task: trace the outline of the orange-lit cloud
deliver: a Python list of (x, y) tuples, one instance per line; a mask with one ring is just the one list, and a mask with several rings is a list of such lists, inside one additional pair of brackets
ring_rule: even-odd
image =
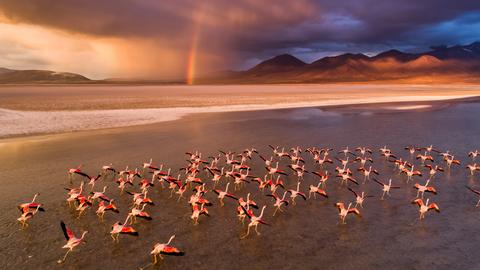
[[(187, 79), (214, 71), (237, 68), (280, 53), (293, 53), (308, 61), (330, 52), (374, 52), (398, 45), (423, 49), (453, 37), (459, 39), (450, 42), (464, 43), (478, 37), (478, 27), (464, 28), (465, 25), (476, 26), (480, 25), (480, 16), (474, 16), (480, 9), (480, 2), (468, 0), (406, 0), (402, 1), (392, 0), (339, 1), (325, 0), (240, 0), (236, 1), (214, 0), (185, 0), (167, 1), (145, 0), (60, 0), (0, 0), (0, 35), (1, 49), (0, 66), (15, 68), (40, 68), (76, 72), (95, 78), (113, 77), (167, 79), (179, 78)], [(458, 28), (469, 31), (454, 31)]]
[(21, 69), (44, 69), (77, 72), (93, 78), (100, 78), (108, 76), (114, 69), (116, 61), (112, 46), (109, 42), (90, 38), (80, 35), (74, 35), (42, 27), (20, 24), (10, 24), (0, 23), (0, 56), (0, 67), (7, 67)]

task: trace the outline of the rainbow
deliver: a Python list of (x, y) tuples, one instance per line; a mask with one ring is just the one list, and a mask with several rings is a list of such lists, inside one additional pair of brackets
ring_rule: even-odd
[(188, 57), (186, 80), (187, 85), (193, 85), (196, 74), (196, 66), (198, 51), (198, 47), (201, 29), (201, 25), (202, 25), (205, 13), (205, 2), (202, 1), (200, 5), (197, 20), (193, 20), (197, 23), (194, 25), (194, 29), (190, 51)]
[(189, 85), (193, 85), (194, 83), (195, 72), (196, 66), (197, 50), (198, 46), (199, 32), (198, 28), (197, 28), (193, 36), (192, 45), (190, 50), (188, 59), (187, 70), (186, 83)]

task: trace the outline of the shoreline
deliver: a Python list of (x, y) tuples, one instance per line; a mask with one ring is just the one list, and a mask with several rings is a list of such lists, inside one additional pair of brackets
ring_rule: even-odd
[(316, 108), (329, 110), (340, 108), (361, 106), (366, 107), (377, 107), (376, 110), (391, 111), (420, 111), (432, 108), (435, 103), (455, 102), (456, 103), (474, 101), (478, 99), (479, 95), (429, 95), (427, 96), (396, 96), (342, 99), (334, 98), (309, 102), (262, 104), (229, 105), (219, 106), (154, 108), (136, 109), (83, 110), (61, 111), (19, 111), (0, 108), (0, 140), (29, 137), (43, 135), (62, 134), (83, 131), (101, 130), (154, 124), (182, 119), (186, 116), (195, 114), (239, 112), (273, 110), (303, 108)]

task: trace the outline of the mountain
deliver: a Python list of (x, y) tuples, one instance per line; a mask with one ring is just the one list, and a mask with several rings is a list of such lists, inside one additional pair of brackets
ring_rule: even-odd
[(316, 61), (315, 61), (308, 65), (309, 70), (310, 69), (319, 69), (326, 70), (336, 68), (345, 65), (368, 59), (368, 56), (367, 56), (363, 54), (357, 54), (347, 53), (338, 56), (330, 57), (325, 57)]
[(262, 73), (269, 72), (273, 72), (284, 71), (302, 67), (306, 65), (306, 63), (293, 56), (289, 54), (282, 54), (262, 62), (247, 71), (252, 74)]
[(65, 72), (58, 72), (43, 70), (16, 70), (4, 68), (0, 68), (0, 84), (51, 84), (85, 83), (92, 82), (88, 78), (78, 74)]
[(336, 56), (324, 57), (310, 63), (306, 63), (291, 55), (285, 54), (273, 57), (262, 62), (250, 69), (245, 71), (231, 72), (216, 76), (211, 76), (207, 79), (198, 79), (198, 83), (313, 83), (350, 82), (388, 81), (426, 83), (437, 82), (480, 82), (480, 53), (480, 42), (475, 42), (469, 45), (441, 46), (432, 47), (430, 51), (419, 53), (408, 53), (393, 49), (371, 56), (360, 54), (347, 53)]
[(444, 60), (480, 60), (480, 42), (475, 42), (467, 46), (456, 45), (451, 47), (441, 46), (437, 47), (433, 47), (432, 51), (425, 53), (431, 55), (439, 59)]
[(411, 61), (419, 57), (419, 55), (417, 54), (405, 53), (398, 50), (393, 49), (391, 50), (380, 53), (377, 55), (371, 58), (371, 60), (377, 60), (388, 59), (390, 58), (400, 62), (406, 62)]

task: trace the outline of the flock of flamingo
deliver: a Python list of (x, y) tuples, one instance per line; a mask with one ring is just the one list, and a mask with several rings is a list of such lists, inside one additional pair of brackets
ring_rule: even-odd
[[(252, 148), (239, 153), (221, 151), (217, 156), (212, 156), (205, 160), (199, 152), (186, 152), (188, 164), (179, 170), (178, 175), (174, 176), (171, 169), (164, 170), (163, 165), (155, 166), (151, 160), (144, 163), (141, 169), (130, 170), (127, 166), (124, 170), (117, 170), (111, 164), (102, 167), (101, 171), (93, 177), (83, 171), (81, 167), (69, 169), (67, 173), (72, 187), (66, 188), (67, 194), (66, 203), (77, 211), (79, 219), (86, 210), (93, 208), (97, 204), (96, 214), (102, 220), (107, 212), (120, 213), (115, 201), (106, 194), (107, 185), (100, 191), (94, 191), (97, 182), (107, 181), (108, 176), (113, 176), (122, 196), (131, 196), (132, 202), (124, 221), (114, 223), (110, 232), (113, 241), (118, 242), (119, 236), (125, 234), (136, 236), (140, 235), (134, 227), (138, 217), (147, 221), (152, 219), (146, 208), (154, 206), (154, 201), (149, 195), (150, 188), (170, 189), (170, 198), (177, 196), (177, 202), (185, 198), (187, 191), (191, 194), (187, 201), (191, 208), (191, 217), (193, 225), (197, 225), (202, 216), (209, 216), (208, 208), (214, 204), (207, 199), (208, 194), (214, 193), (223, 207), (226, 199), (236, 203), (236, 215), (242, 224), (247, 217), (249, 221), (245, 232), (239, 239), (245, 239), (253, 228), (259, 236), (258, 225), (269, 225), (264, 218), (265, 204), (261, 207), (256, 203), (251, 193), (244, 198), (236, 194), (247, 185), (258, 184), (259, 196), (265, 196), (265, 189), (272, 199), (273, 215), (285, 211), (289, 204), (296, 205), (296, 199), (315, 199), (319, 196), (329, 199), (326, 186), (331, 176), (340, 179), (338, 184), (353, 195), (351, 202), (337, 202), (333, 205), (338, 209), (339, 223), (344, 225), (349, 214), (360, 216), (365, 199), (373, 197), (361, 190), (369, 183), (378, 184), (382, 200), (389, 196), (392, 189), (401, 188), (392, 183), (392, 179), (381, 177), (378, 171), (373, 168), (373, 151), (365, 147), (358, 147), (352, 151), (347, 147), (331, 158), (333, 149), (308, 148), (304, 151), (298, 146), (287, 151), (283, 148), (268, 145), (273, 151), (268, 158)], [(430, 146), (426, 147), (404, 147), (411, 157), (403, 160), (390, 149), (385, 146), (378, 150), (383, 160), (389, 164), (393, 172), (403, 173), (406, 184), (414, 182), (412, 187), (418, 190), (416, 196), (411, 202), (418, 206), (419, 217), (421, 221), (430, 210), (440, 211), (440, 207), (430, 199), (438, 192), (434, 186), (436, 174), (462, 164), (448, 151), (442, 152)], [(28, 220), (32, 218), (40, 211), (44, 211), (44, 205), (36, 202), (38, 192), (31, 201), (18, 205), (21, 215), (18, 219), (23, 229), (28, 226)], [(86, 230), (79, 237), (61, 220), (60, 225), (67, 241), (63, 248), (68, 250), (58, 263), (63, 263), (71, 251), (85, 241)], [(153, 265), (157, 263), (157, 257), (163, 259), (162, 255), (184, 255), (184, 252), (170, 244), (175, 237), (173, 234), (166, 243), (156, 243), (151, 251)], [(480, 152), (476, 150), (468, 153), (473, 163), (465, 167), (472, 176), (480, 167), (474, 162)], [(314, 170), (306, 171), (303, 153), (308, 153), (315, 163)], [(253, 174), (251, 165), (256, 160), (264, 162), (265, 171)], [(305, 174), (311, 174), (319, 182), (302, 188)], [(480, 196), (480, 191), (466, 185), (468, 190)], [(283, 170), (279, 166), (282, 161), (289, 163)], [(86, 192), (86, 185), (90, 185), (91, 192)], [(444, 165), (433, 161), (441, 159)], [(233, 191), (228, 189), (233, 182)], [(432, 195), (425, 199), (426, 192)], [(79, 179), (81, 184), (73, 186)], [(287, 184), (287, 179), (295, 182)], [(256, 214), (254, 209), (261, 209)], [(480, 206), (480, 198), (476, 205)]]

